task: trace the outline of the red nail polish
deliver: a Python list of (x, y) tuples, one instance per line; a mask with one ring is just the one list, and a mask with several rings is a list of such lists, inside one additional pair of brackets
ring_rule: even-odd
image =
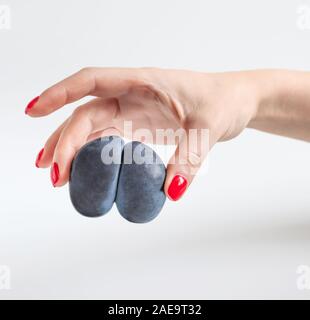
[(176, 175), (173, 179), (168, 189), (168, 194), (171, 199), (175, 201), (177, 201), (184, 193), (187, 187), (188, 183), (186, 178), (180, 175)]
[(39, 163), (42, 157), (44, 152), (44, 147), (39, 153), (36, 159), (36, 160), (35, 164), (37, 168), (41, 168), (39, 166)]
[(28, 114), (29, 110), (32, 109), (39, 99), (39, 96), (36, 97), (29, 102), (25, 110), (25, 114)]
[(60, 174), (59, 171), (59, 167), (57, 163), (53, 163), (51, 170), (51, 180), (53, 184), (54, 188), (55, 187), (59, 179)]

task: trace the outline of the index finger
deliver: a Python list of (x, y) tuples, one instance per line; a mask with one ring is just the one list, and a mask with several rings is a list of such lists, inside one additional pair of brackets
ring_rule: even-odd
[[(40, 117), (45, 116), (59, 109), (65, 105), (79, 100), (84, 97), (89, 95), (104, 98), (116, 97), (128, 91), (133, 83), (139, 82), (139, 69), (111, 68), (85, 68), (56, 84), (44, 91), (41, 95), (30, 102), (25, 110), (26, 114), (32, 117)], [(143, 80), (140, 80), (142, 85)]]

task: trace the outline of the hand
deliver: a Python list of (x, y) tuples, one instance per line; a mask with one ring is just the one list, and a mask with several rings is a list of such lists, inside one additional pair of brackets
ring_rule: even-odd
[[(157, 129), (182, 129), (184, 133), (178, 142), (178, 146), (174, 155), (168, 165), (164, 191), (171, 200), (178, 200), (190, 184), (211, 147), (217, 142), (230, 139), (238, 135), (256, 115), (260, 101), (260, 96), (255, 77), (255, 73), (249, 72), (240, 72), (212, 74), (178, 70), (168, 70), (149, 68), (132, 69), (110, 68), (85, 68), (46, 90), (38, 97), (29, 103), (25, 113), (32, 117), (40, 117), (45, 116), (68, 104), (87, 96), (92, 96), (96, 98), (76, 108), (70, 117), (51, 135), (37, 159), (37, 167), (46, 168), (52, 166), (51, 173), (53, 185), (58, 187), (66, 184), (69, 178), (71, 164), (77, 151), (87, 142), (116, 130), (121, 135), (126, 135), (123, 129), (123, 121), (132, 121), (133, 130), (142, 129), (147, 129), (155, 135)], [(192, 143), (183, 149), (190, 129), (197, 129), (199, 143), (205, 147), (195, 149)], [(209, 129), (208, 141), (199, 133), (201, 129)]]

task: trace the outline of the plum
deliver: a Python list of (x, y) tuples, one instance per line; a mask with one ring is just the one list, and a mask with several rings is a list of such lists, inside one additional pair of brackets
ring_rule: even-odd
[[(96, 217), (101, 216), (108, 212), (112, 207), (114, 203), (116, 194), (120, 170), (124, 142), (120, 137), (114, 136), (97, 139), (85, 145), (77, 154), (72, 164), (69, 187), (71, 200), (73, 205), (78, 212), (87, 217)], [(108, 162), (109, 158), (111, 163)]]
[(164, 164), (158, 155), (149, 147), (139, 142), (135, 141), (125, 145), (123, 151), (123, 161), (120, 174), (116, 199), (116, 205), (121, 215), (128, 221), (136, 223), (146, 223), (156, 218), (160, 212), (165, 202), (166, 198), (163, 188), (166, 175), (166, 169)]

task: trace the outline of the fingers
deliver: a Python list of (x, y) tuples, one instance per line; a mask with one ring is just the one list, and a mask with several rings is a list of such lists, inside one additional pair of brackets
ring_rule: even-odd
[(55, 148), (58, 142), (60, 136), (64, 128), (70, 119), (71, 118), (69, 118), (51, 135), (45, 144), (44, 148), (40, 151), (36, 159), (36, 163), (35, 163), (37, 168), (45, 168), (50, 167), (53, 157)]
[(167, 175), (164, 188), (166, 194), (170, 200), (176, 201), (181, 198), (193, 180), (195, 176), (201, 167), (209, 151), (218, 139), (215, 130), (211, 132), (212, 131), (205, 126), (201, 126), (196, 119), (190, 126), (188, 124), (180, 138), (179, 143), (174, 154), (168, 164), (167, 171)]
[(57, 110), (65, 105), (79, 100), (84, 97), (89, 95), (104, 98), (116, 97), (128, 91), (133, 84), (143, 83), (143, 80), (139, 80), (141, 73), (141, 69), (110, 68), (85, 68), (72, 75), (44, 91), (41, 95), (33, 99), (28, 105), (25, 111), (26, 114), (32, 117), (40, 117), (45, 116)]
[(117, 105), (113, 99), (105, 101), (101, 99), (96, 99), (78, 108), (73, 114), (63, 130), (56, 145), (53, 157), (51, 171), (51, 179), (54, 186), (59, 187), (67, 183), (69, 179), (72, 162), (78, 150), (88, 141), (90, 136), (96, 136), (96, 132), (100, 132), (110, 125), (114, 116)]
[(38, 97), (32, 100), (28, 105), (25, 111), (26, 114), (33, 117), (38, 117), (42, 116), (47, 115), (67, 104), (78, 100), (85, 96), (92, 94), (95, 88), (95, 71), (92, 69), (83, 69), (78, 72), (56, 84), (46, 90)]

